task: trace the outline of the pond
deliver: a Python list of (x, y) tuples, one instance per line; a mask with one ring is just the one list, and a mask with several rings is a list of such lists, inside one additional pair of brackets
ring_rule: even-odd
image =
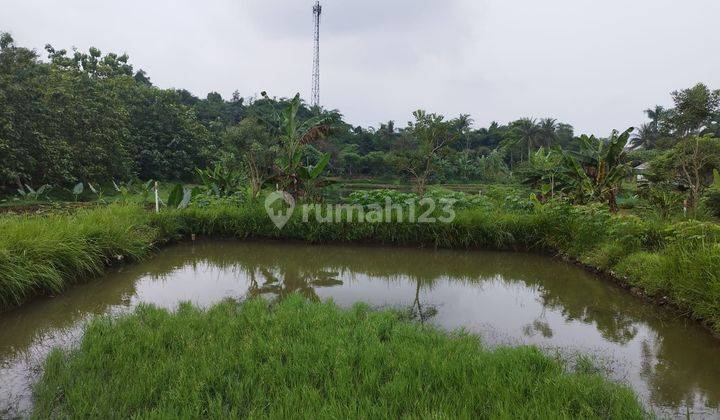
[(38, 378), (41, 363), (51, 347), (73, 345), (80, 337), (83, 325), (92, 315), (127, 312), (142, 301), (174, 310), (182, 300), (206, 307), (225, 298), (241, 299), (258, 296), (274, 299), (296, 292), (313, 299), (331, 299), (345, 307), (361, 300), (379, 308), (403, 308), (420, 320), (447, 329), (463, 328), (481, 335), (488, 346), (534, 344), (567, 358), (579, 354), (591, 355), (612, 378), (630, 384), (652, 410), (663, 416), (720, 415), (720, 341), (694, 322), (643, 301), (611, 283), (598, 278), (578, 268), (545, 256), (532, 254), (333, 245), (320, 246), (274, 242), (201, 241), (168, 247), (143, 263), (119, 266), (100, 279), (79, 285), (54, 298), (41, 298), (0, 315), (0, 417), (27, 414), (32, 405), (30, 385)]

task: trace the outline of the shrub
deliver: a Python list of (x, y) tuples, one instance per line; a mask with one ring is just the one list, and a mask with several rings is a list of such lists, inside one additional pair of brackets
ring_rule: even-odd
[(705, 193), (702, 202), (702, 206), (715, 217), (720, 218), (720, 187), (714, 187), (708, 189)]

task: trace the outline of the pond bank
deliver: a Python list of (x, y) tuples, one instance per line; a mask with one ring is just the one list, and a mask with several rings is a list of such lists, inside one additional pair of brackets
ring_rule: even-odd
[(622, 280), (655, 301), (669, 302), (687, 316), (703, 322), (716, 332), (720, 330), (720, 230), (716, 224), (691, 221), (673, 224), (658, 224), (631, 217), (614, 217), (597, 208), (549, 207), (534, 212), (512, 213), (490, 213), (480, 210), (463, 210), (452, 223), (421, 224), (417, 223), (303, 223), (300, 217), (293, 217), (281, 231), (274, 227), (260, 204), (239, 206), (217, 206), (162, 212), (156, 215), (136, 206), (112, 205), (102, 209), (83, 210), (71, 215), (17, 216), (0, 218), (0, 228), (7, 234), (0, 239), (0, 306), (9, 307), (19, 304), (35, 295), (60, 293), (67, 285), (101, 273), (106, 266), (122, 261), (139, 259), (158, 246), (191, 236), (301, 240), (313, 243), (369, 243), (446, 248), (539, 251), (557, 254)]

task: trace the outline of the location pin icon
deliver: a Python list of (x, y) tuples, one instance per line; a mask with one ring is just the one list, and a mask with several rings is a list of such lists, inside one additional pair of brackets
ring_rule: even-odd
[[(294, 211), (295, 205), (295, 200), (289, 193), (282, 191), (276, 191), (271, 193), (266, 197), (264, 205), (267, 213), (271, 220), (278, 229), (282, 229), (289, 220)], [(286, 203), (288, 207), (285, 211), (273, 209), (273, 205), (278, 201), (282, 201)]]

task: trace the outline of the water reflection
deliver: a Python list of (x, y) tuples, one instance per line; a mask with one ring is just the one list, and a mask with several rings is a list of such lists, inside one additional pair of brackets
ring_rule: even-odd
[(380, 307), (405, 308), (412, 317), (447, 328), (462, 327), (482, 334), (487, 344), (526, 343), (593, 354), (612, 359), (615, 378), (628, 381), (651, 405), (664, 414), (685, 414), (686, 406), (692, 412), (719, 415), (720, 397), (720, 364), (714, 362), (720, 354), (720, 341), (693, 323), (638, 300), (625, 291), (569, 265), (542, 256), (523, 254), (447, 251), (347, 246), (313, 246), (275, 243), (203, 242), (172, 247), (141, 264), (124, 266), (100, 280), (77, 287), (54, 299), (41, 299), (0, 316), (0, 412), (11, 403), (10, 393), (20, 399), (10, 413), (29, 408), (27, 385), (36, 376), (27, 373), (35, 365), (27, 358), (41, 360), (51, 345), (66, 345), (79, 336), (82, 323), (92, 315), (126, 311), (143, 301), (173, 309), (183, 299), (206, 307), (224, 298), (262, 297), (275, 300), (297, 292), (315, 301), (330, 298), (345, 306), (361, 300)]

